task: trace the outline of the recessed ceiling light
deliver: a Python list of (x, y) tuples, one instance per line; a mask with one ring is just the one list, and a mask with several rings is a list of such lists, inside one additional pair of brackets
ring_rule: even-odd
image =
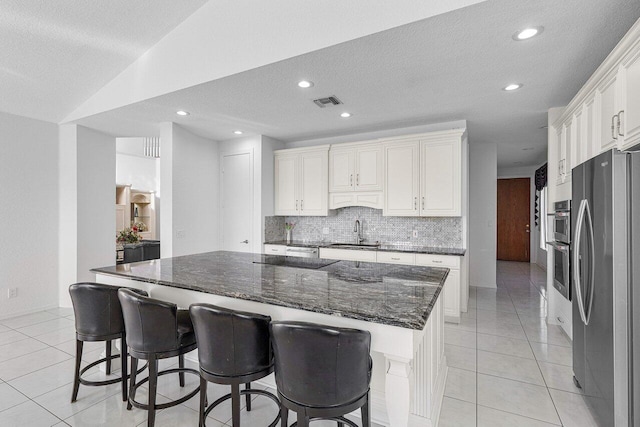
[(243, 134), (243, 132), (239, 130), (237, 130), (233, 132), (234, 134), (239, 135)]
[(508, 91), (513, 91), (519, 89), (524, 85), (522, 84), (517, 84), (513, 83), (515, 84), (510, 84), (503, 88), (503, 90)]
[(347, 112), (342, 112), (340, 116), (343, 118), (347, 118), (351, 117), (351, 113)]
[(188, 116), (190, 113), (189, 112), (182, 110), (180, 110), (176, 112), (177, 115), (184, 116)]
[(513, 40), (517, 41), (521, 41), (529, 39), (542, 33), (545, 28), (541, 26), (536, 27), (531, 27), (523, 29), (518, 31), (512, 36)]
[(299, 82), (298, 81), (298, 86), (302, 88), (309, 88), (313, 86), (314, 85), (313, 82), (304, 80), (303, 80)]

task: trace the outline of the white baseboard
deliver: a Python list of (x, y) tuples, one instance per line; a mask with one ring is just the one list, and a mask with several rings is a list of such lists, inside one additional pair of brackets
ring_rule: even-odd
[(4, 314), (0, 315), (0, 320), (5, 320), (11, 318), (35, 313), (39, 312), (58, 308), (57, 304), (53, 305), (47, 305), (47, 306), (17, 311), (12, 313)]

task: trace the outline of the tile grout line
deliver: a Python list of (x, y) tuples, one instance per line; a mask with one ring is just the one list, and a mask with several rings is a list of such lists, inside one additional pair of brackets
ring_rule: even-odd
[[(529, 346), (531, 350), (534, 355), (534, 359), (541, 375), (548, 395), (552, 403), (557, 416), (561, 426), (563, 425), (563, 423), (559, 413), (558, 409), (554, 400), (550, 392), (549, 387), (540, 367), (539, 361), (535, 357), (535, 353), (532, 346), (527, 334), (527, 341)], [(518, 312), (518, 317), (520, 320), (522, 328), (524, 329), (524, 325), (522, 324), (522, 320)], [(532, 284), (531, 280), (528, 282)], [(545, 300), (546, 302), (546, 297)], [(546, 319), (545, 322), (546, 324)]]

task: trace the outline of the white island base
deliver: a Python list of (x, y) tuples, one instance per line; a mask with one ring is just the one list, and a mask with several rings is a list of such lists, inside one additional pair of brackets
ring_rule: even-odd
[[(448, 366), (444, 354), (444, 314), (442, 298), (438, 298), (423, 331), (416, 330), (267, 304), (144, 282), (98, 273), (95, 280), (100, 283), (132, 287), (145, 290), (153, 297), (176, 303), (179, 307), (186, 308), (192, 303), (203, 302), (220, 305), (228, 308), (259, 313), (271, 316), (273, 320), (304, 321), (367, 330), (371, 333), (372, 343), (373, 372), (371, 386), (371, 407), (372, 421), (378, 424), (393, 427), (428, 427), (437, 425), (443, 398)], [(262, 383), (275, 389), (273, 377), (269, 375)], [(190, 353), (189, 358), (196, 357), (194, 353)], [(359, 417), (359, 410), (352, 414)]]

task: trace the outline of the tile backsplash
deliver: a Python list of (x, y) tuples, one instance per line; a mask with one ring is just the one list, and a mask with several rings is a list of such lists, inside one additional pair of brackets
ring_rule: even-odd
[[(422, 246), (462, 248), (462, 217), (437, 217), (431, 218), (409, 217), (382, 217), (382, 210), (363, 207), (349, 207), (331, 211), (332, 215), (325, 217), (297, 217), (293, 216), (265, 217), (265, 241), (274, 241), (283, 240), (285, 235), (284, 228), (284, 222), (292, 222), (296, 224), (292, 234), (294, 240), (308, 241), (355, 242), (354, 224), (356, 219), (360, 220), (362, 228), (362, 236), (369, 242), (379, 241), (384, 244), (396, 243)], [(413, 230), (417, 230), (417, 238), (413, 237)], [(328, 229), (329, 234), (323, 234), (323, 229)]]

